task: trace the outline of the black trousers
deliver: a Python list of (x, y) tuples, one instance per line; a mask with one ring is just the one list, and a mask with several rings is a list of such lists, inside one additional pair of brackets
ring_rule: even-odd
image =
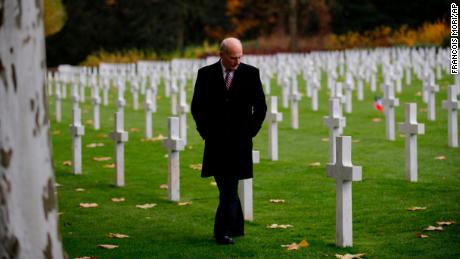
[(244, 218), (242, 209), (238, 195), (238, 180), (234, 177), (227, 175), (214, 176), (216, 182), (219, 190), (219, 204), (216, 212), (214, 228), (214, 237), (231, 236), (229, 237), (244, 236)]

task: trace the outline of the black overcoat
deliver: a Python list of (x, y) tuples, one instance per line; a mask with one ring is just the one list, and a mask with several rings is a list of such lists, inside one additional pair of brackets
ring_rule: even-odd
[(258, 69), (242, 62), (235, 71), (230, 89), (227, 91), (220, 61), (214, 64), (201, 68), (198, 72), (191, 107), (191, 111), (199, 133), (205, 142), (201, 177), (206, 177), (223, 174), (229, 174), (240, 179), (252, 178), (253, 174), (252, 151), (252, 139), (259, 131), (266, 115), (267, 107)]

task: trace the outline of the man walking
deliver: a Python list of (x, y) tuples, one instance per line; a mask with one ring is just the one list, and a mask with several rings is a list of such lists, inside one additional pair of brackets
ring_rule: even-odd
[(201, 177), (207, 177), (214, 176), (219, 190), (219, 205), (216, 212), (214, 228), (214, 236), (218, 244), (234, 244), (233, 237), (244, 236), (244, 218), (238, 194), (238, 180), (253, 178), (252, 147), (252, 139), (259, 131), (265, 117), (267, 108), (258, 69), (252, 66), (240, 62), (243, 52), (242, 44), (237, 38), (227, 38), (222, 41), (220, 48), (220, 59), (217, 63), (201, 68), (198, 72), (191, 107), (191, 111), (199, 133), (205, 141), (202, 172)]

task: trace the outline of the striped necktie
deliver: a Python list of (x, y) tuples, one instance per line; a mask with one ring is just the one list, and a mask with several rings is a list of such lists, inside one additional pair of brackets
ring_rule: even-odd
[(229, 89), (231, 85), (232, 81), (232, 78), (233, 76), (231, 72), (233, 71), (231, 70), (225, 70), (226, 75), (225, 76), (225, 82), (227, 89)]

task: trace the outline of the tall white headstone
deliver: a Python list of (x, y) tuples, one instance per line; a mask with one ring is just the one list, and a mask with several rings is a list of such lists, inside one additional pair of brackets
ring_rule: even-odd
[(406, 122), (398, 124), (400, 132), (406, 134), (405, 148), (406, 158), (405, 162), (406, 176), (407, 180), (413, 182), (417, 182), (417, 166), (417, 134), (424, 134), (424, 124), (417, 123), (417, 112), (416, 103), (405, 103)]
[(325, 125), (329, 128), (329, 162), (334, 164), (335, 160), (336, 148), (336, 137), (342, 135), (343, 128), (346, 124), (346, 118), (342, 117), (340, 100), (337, 98), (331, 98), (329, 101), (329, 116), (325, 116), (324, 121)]
[(61, 108), (62, 110), (61, 98), (62, 100), (61, 94), (60, 85), (61, 84), (57, 83), (55, 85), (55, 110), (56, 120), (58, 123), (61, 122), (62, 117), (62, 113)]
[(118, 96), (116, 106), (117, 104), (117, 112), (121, 114), (121, 117), (124, 117), (123, 112), (124, 114), (124, 108), (126, 104), (126, 102), (124, 98), (124, 81), (120, 79), (118, 85)]
[(336, 179), (336, 245), (339, 247), (350, 247), (353, 245), (352, 224), (352, 181), (362, 181), (362, 170), (361, 166), (353, 166), (351, 159), (351, 136), (344, 136), (342, 137), (336, 137), (337, 146), (336, 155), (336, 161), (333, 163), (328, 163), (327, 168), (327, 176)]
[(314, 80), (311, 86), (311, 91), (312, 97), (311, 95), (312, 103), (311, 102), (313, 111), (318, 111), (318, 91), (320, 87), (320, 85), (318, 81), (316, 80)]
[(121, 187), (125, 185), (124, 174), (124, 143), (128, 141), (128, 132), (124, 131), (124, 118), (122, 112), (116, 112), (114, 115), (114, 121), (115, 127), (114, 132), (111, 133), (111, 137), (114, 141), (115, 147), (115, 186)]
[(152, 138), (153, 134), (152, 115), (153, 110), (152, 95), (152, 89), (150, 88), (146, 88), (145, 97), (145, 101), (144, 105), (145, 109), (145, 138)]
[(168, 129), (169, 135), (168, 139), (164, 140), (164, 146), (168, 152), (168, 199), (172, 201), (180, 201), (180, 161), (179, 152), (183, 150), (185, 146), (183, 142), (180, 138), (179, 125), (179, 119), (176, 117), (168, 117)]
[(399, 105), (399, 99), (395, 98), (394, 95), (394, 88), (393, 84), (385, 83), (381, 86), (384, 90), (384, 98), (382, 99), (382, 103), (383, 103), (386, 120), (386, 138), (389, 140), (394, 141), (395, 139), (395, 114), (394, 107), (400, 106)]
[(427, 110), (428, 120), (433, 121), (436, 119), (436, 102), (435, 93), (439, 91), (439, 86), (434, 83), (434, 79), (428, 84), (426, 89), (428, 96), (428, 108)]
[(81, 110), (77, 107), (72, 109), (73, 120), (72, 124), (69, 129), (72, 137), (72, 165), (74, 174), (82, 174), (82, 154), (81, 143), (82, 137), (80, 137), (84, 135), (84, 127), (81, 123)]
[(457, 87), (453, 86), (449, 86), (448, 89), (448, 94), (447, 99), (442, 102), (443, 109), (444, 108), (448, 110), (448, 146), (451, 147), (458, 147), (458, 121), (457, 112), (459, 108), (460, 110), (460, 103), (457, 99)]
[(291, 128), (296, 129), (300, 128), (299, 127), (298, 108), (298, 104), (301, 98), (300, 95), (296, 89), (293, 89), (293, 90), (290, 97), (291, 103)]
[(184, 144), (185, 146), (187, 142), (187, 113), (190, 112), (190, 108), (186, 100), (186, 93), (185, 89), (180, 91), (179, 95), (180, 99), (179, 105), (179, 109), (180, 129), (180, 137)]
[[(249, 178), (249, 179), (240, 180), (239, 183), (239, 194), (241, 206), (243, 211), (244, 219), (248, 221), (253, 221), (253, 178)], [(260, 152), (258, 151), (252, 150), (253, 163), (256, 164), (260, 163)]]
[(267, 115), (267, 119), (269, 124), (268, 127), (268, 132), (269, 138), (268, 145), (268, 153), (269, 159), (273, 161), (277, 161), (278, 159), (278, 122), (282, 121), (282, 113), (278, 112), (277, 98), (279, 97), (275, 96), (271, 96), (270, 98), (269, 109)]
[(93, 125), (95, 130), (99, 130), (100, 128), (100, 108), (101, 100), (99, 94), (98, 86), (96, 85), (94, 85), (92, 89), (92, 94), (93, 112)]

